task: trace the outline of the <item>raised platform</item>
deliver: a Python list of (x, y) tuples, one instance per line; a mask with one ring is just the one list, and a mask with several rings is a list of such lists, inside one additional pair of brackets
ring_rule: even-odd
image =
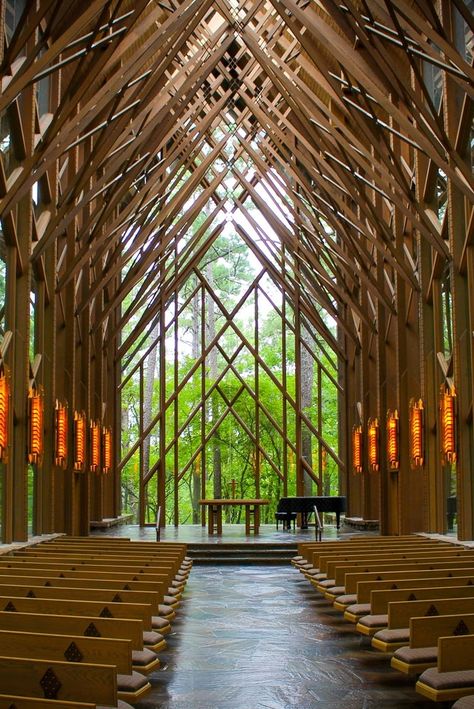
[(207, 543), (192, 543), (187, 545), (187, 553), (193, 560), (194, 564), (258, 564), (262, 565), (289, 564), (291, 559), (297, 552), (297, 543), (278, 543), (262, 542), (251, 544), (245, 543), (224, 543), (219, 544)]

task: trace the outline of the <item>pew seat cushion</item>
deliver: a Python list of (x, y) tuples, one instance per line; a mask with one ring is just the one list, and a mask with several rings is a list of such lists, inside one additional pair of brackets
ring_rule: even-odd
[[(345, 610), (348, 610), (348, 607), (352, 605), (356, 605), (360, 606), (364, 605), (364, 609), (367, 604), (356, 604), (357, 598), (357, 594), (342, 594), (337, 597), (337, 603), (339, 608), (344, 606)], [(366, 613), (361, 613), (361, 615), (364, 615), (371, 610), (369, 605), (369, 609), (364, 612)]]
[(160, 604), (159, 603), (158, 608), (159, 615), (165, 618), (169, 616), (173, 616), (174, 612), (173, 608), (166, 604)]
[(141, 650), (132, 650), (132, 665), (139, 667), (147, 667), (158, 659), (158, 655), (154, 652), (148, 648), (145, 648)]
[(149, 646), (155, 646), (160, 643), (164, 640), (163, 636), (159, 633), (152, 630), (153, 631), (143, 631), (143, 641), (144, 645)]
[[(371, 607), (370, 603), (352, 603), (347, 606), (345, 610), (352, 615), (360, 618), (368, 616), (370, 613)], [(353, 594), (347, 594), (344, 596), (340, 596), (337, 600), (338, 604), (343, 605), (346, 598), (353, 598)]]
[(117, 692), (134, 694), (145, 688), (149, 683), (147, 677), (136, 671), (132, 671), (132, 674), (117, 674)]
[(431, 663), (435, 665), (437, 662), (438, 653), (437, 646), (433, 646), (417, 648), (412, 648), (408, 646), (404, 646), (397, 649), (394, 653), (394, 658), (408, 665), (417, 665)]
[(390, 644), (395, 643), (405, 643), (409, 642), (409, 628), (393, 629), (385, 628), (380, 630), (375, 633), (374, 638), (386, 643)]
[[(131, 709), (135, 709), (130, 704), (122, 700), (118, 700), (116, 707), (116, 709)], [(97, 705), (95, 709), (115, 709), (108, 706)]]
[(325, 578), (320, 581), (318, 585), (322, 588), (324, 589), (328, 589), (335, 586), (335, 579), (328, 579), (325, 574)]
[[(329, 594), (335, 598), (337, 598), (344, 594), (345, 594), (345, 587), (343, 586), (337, 586), (331, 585), (327, 587), (322, 589), (324, 592)], [(333, 585), (334, 581), (332, 581)]]
[(153, 630), (159, 633), (164, 633), (169, 632), (171, 626), (167, 619), (160, 616), (152, 616), (152, 626)]
[(359, 618), (358, 623), (359, 625), (364, 626), (371, 629), (376, 628), (385, 628), (388, 622), (388, 614), (369, 614)]
[(426, 670), (419, 676), (419, 682), (437, 691), (450, 690), (470, 687), (474, 687), (474, 670), (463, 670), (444, 672), (439, 672), (437, 668), (433, 667)]
[(313, 578), (315, 578), (321, 573), (319, 569), (320, 568), (312, 567), (314, 568), (310, 568), (307, 572), (307, 575)]
[(474, 695), (469, 695), (460, 699), (459, 699), (453, 704), (452, 709), (474, 709)]

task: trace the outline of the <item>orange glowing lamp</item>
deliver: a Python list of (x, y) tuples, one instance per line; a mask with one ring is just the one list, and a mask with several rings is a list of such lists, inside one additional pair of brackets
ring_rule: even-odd
[(103, 428), (102, 438), (103, 446), (103, 472), (107, 473), (110, 471), (112, 463), (112, 437), (110, 428)]
[(354, 473), (361, 473), (363, 469), (362, 460), (362, 427), (359, 425), (353, 427), (352, 432), (352, 459), (353, 469)]
[(0, 462), (6, 462), (7, 458), (8, 436), (9, 404), (9, 399), (10, 395), (9, 388), (9, 381), (7, 377), (7, 374), (2, 367), (0, 374)]
[(424, 426), (423, 422), (424, 416), (424, 408), (422, 399), (416, 400), (412, 399), (410, 402), (409, 417), (410, 454), (410, 464), (412, 468), (422, 467), (424, 462), (424, 442), (423, 438)]
[(440, 409), (441, 427), (441, 433), (442, 455), (444, 464), (450, 464), (456, 462), (457, 456), (456, 452), (455, 427), (455, 399), (456, 395), (454, 387), (450, 388), (443, 385), (441, 388)]
[(368, 447), (369, 469), (375, 472), (379, 470), (379, 422), (377, 418), (370, 418), (368, 424)]
[(75, 471), (84, 472), (86, 451), (86, 419), (84, 413), (75, 411), (74, 414), (74, 464), (73, 466)]
[(43, 420), (44, 416), (43, 399), (42, 393), (34, 388), (29, 390), (28, 398), (29, 404), (29, 433), (28, 462), (38, 464), (41, 462), (43, 454)]
[(57, 401), (55, 409), (55, 462), (57, 466), (65, 468), (67, 464), (68, 444), (68, 413), (67, 406)]
[(399, 454), (399, 419), (398, 412), (396, 409), (393, 411), (387, 411), (387, 459), (390, 470), (398, 470), (400, 465)]
[(101, 429), (100, 424), (96, 421), (91, 421), (90, 428), (90, 446), (91, 444), (90, 453), (90, 468), (92, 472), (99, 472), (100, 466), (100, 459), (101, 437)]

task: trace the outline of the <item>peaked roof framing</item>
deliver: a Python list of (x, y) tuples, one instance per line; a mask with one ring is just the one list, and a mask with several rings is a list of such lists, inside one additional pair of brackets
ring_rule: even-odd
[[(359, 341), (361, 321), (374, 335), (378, 321), (360, 305), (360, 288), (366, 290), (371, 301), (395, 315), (397, 283), (419, 290), (416, 245), (418, 237), (431, 246), (434, 260), (443, 263), (451, 258), (442, 217), (419, 197), (412, 184), (417, 159), (427, 159), (430, 173), (447, 176), (471, 203), (474, 197), (474, 178), (464, 158), (473, 112), (474, 68), (447, 37), (430, 2), (398, 0), (185, 0), (181, 3), (144, 0), (78, 1), (72, 9), (55, 0), (39, 0), (35, 13), (28, 8), (4, 52), (0, 114), (6, 114), (16, 138), (17, 166), (7, 167), (0, 152), (0, 210), (5, 238), (15, 241), (20, 200), (39, 184), (31, 259), (40, 274), (42, 261), (53, 243), (58, 245), (56, 287), (59, 295), (87, 269), (87, 294), (76, 301), (77, 318), (87, 309), (94, 313), (90, 332), (99, 332), (107, 317), (133, 292), (136, 296), (115, 324), (118, 329), (133, 321), (133, 329), (116, 354), (122, 357), (135, 340), (152, 330), (159, 312), (200, 262), (219, 235), (227, 218), (273, 280), (291, 298), (297, 297), (306, 319), (342, 358), (345, 354), (322, 313), (327, 313), (353, 342)], [(464, 104), (456, 141), (449, 140), (442, 117), (443, 99), (438, 107), (423, 73), (426, 66), (455, 82)], [(62, 100), (42, 114), (38, 98), (33, 150), (22, 143), (21, 94), (34, 84), (39, 95), (60, 80)], [(474, 20), (463, 0), (453, 0), (453, 7), (472, 32)], [(394, 211), (403, 218), (403, 227), (394, 227)], [(148, 306), (135, 323), (140, 305)], [(49, 183), (57, 168), (57, 186)]]

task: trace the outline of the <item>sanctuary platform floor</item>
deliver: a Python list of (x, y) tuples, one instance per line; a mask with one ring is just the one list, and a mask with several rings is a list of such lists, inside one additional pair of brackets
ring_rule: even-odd
[[(272, 542), (281, 543), (314, 542), (315, 538), (314, 526), (304, 531), (299, 529), (288, 531), (283, 530), (281, 524), (277, 532), (275, 525), (265, 524), (260, 525), (260, 532), (257, 536), (253, 534), (245, 535), (245, 524), (223, 524), (223, 535), (208, 535), (207, 526), (195, 525), (167, 526), (161, 530), (161, 541), (176, 542), (181, 542), (189, 544), (198, 543), (214, 544), (239, 543), (258, 544)], [(145, 527), (141, 528), (137, 525), (119, 525), (113, 527), (91, 530), (91, 536), (122, 536), (136, 539), (152, 541), (156, 540), (155, 527)], [(324, 528), (324, 539), (334, 539), (341, 537), (352, 536), (358, 532), (345, 527), (338, 531), (335, 525), (329, 525)], [(378, 532), (373, 533), (378, 536)]]
[(434, 704), (421, 698), (414, 690), (415, 681), (391, 669), (388, 658), (371, 649), (369, 642), (354, 632), (346, 621), (314, 592), (306, 580), (293, 567), (221, 566), (200, 566), (194, 565), (171, 635), (167, 635), (168, 649), (159, 655), (163, 662), (163, 668), (149, 676), (154, 689), (144, 700), (136, 704), (136, 709), (366, 709), (433, 708)]

